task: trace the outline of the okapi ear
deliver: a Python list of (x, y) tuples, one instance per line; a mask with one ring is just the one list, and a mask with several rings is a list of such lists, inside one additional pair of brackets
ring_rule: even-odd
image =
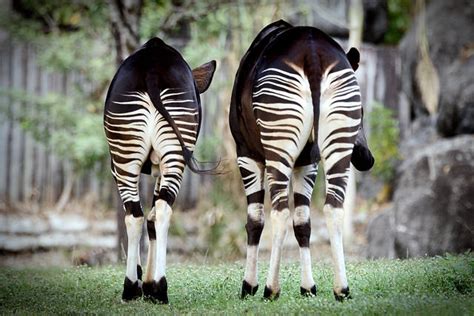
[(354, 71), (358, 70), (360, 58), (360, 54), (358, 50), (356, 48), (352, 47), (348, 52), (346, 55)]
[(216, 62), (217, 61), (213, 60), (200, 66), (192, 70), (193, 76), (199, 93), (201, 93), (205, 92), (208, 88), (212, 80), (216, 67)]

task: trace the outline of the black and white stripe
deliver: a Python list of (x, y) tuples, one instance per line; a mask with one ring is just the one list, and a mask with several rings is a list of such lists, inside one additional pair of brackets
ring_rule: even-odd
[[(105, 111), (105, 128), (112, 158), (112, 172), (116, 180), (123, 202), (138, 201), (138, 180), (142, 165), (149, 155), (153, 151), (150, 157), (154, 165), (162, 165), (166, 170), (162, 174), (159, 189), (154, 195), (158, 196), (160, 190), (169, 190), (173, 200), (178, 194), (185, 164), (180, 143), (177, 136), (168, 122), (157, 110), (146, 92), (133, 92), (122, 95), (125, 100), (112, 102), (123, 107), (130, 107), (132, 111), (121, 110), (120, 112)], [(188, 96), (192, 93), (175, 89), (164, 89), (160, 94), (162, 103), (178, 127), (187, 148), (193, 152), (197, 136), (199, 113), (194, 100)]]
[(294, 233), (300, 247), (301, 271), (301, 295), (316, 295), (316, 289), (311, 270), (311, 259), (309, 249), (311, 231), (310, 218), (310, 204), (319, 161), (323, 164), (326, 184), (326, 198), (324, 211), (330, 237), (335, 273), (334, 292), (337, 299), (343, 299), (349, 295), (345, 268), (342, 241), (343, 206), (351, 161), (359, 171), (369, 170), (374, 162), (366, 141), (362, 125), (362, 112), (360, 90), (354, 74), (360, 59), (359, 52), (352, 47), (346, 55), (338, 44), (320, 30), (310, 27), (294, 27), (283, 21), (277, 21), (264, 28), (256, 37), (241, 62), (234, 85), (229, 116), (230, 128), (236, 144), (238, 163), (248, 203), (246, 228), (248, 237), (247, 260), (242, 288), (242, 297), (255, 294), (257, 287), (257, 264), (258, 244), (263, 228), (263, 175), (265, 171), (271, 197), (272, 209), (270, 216), (272, 224), (272, 250), (264, 297), (272, 299), (278, 297), (280, 288), (278, 276), (283, 242), (286, 236), (291, 215), (289, 204), (290, 186), (292, 180), (294, 202), (293, 223)]
[(327, 72), (323, 77), (321, 84), (320, 114), (319, 121), (320, 127), (318, 133), (318, 145), (320, 149), (325, 169), (326, 177), (326, 203), (333, 205), (335, 207), (341, 207), (344, 200), (345, 188), (348, 180), (349, 172), (349, 161), (350, 161), (355, 138), (358, 132), (361, 121), (361, 111), (360, 90), (355, 77), (354, 71), (348, 68), (339, 71)]
[(296, 159), (309, 138), (313, 124), (312, 120), (313, 110), (309, 85), (303, 73), (295, 68), (288, 68), (284, 70), (273, 68), (263, 70), (256, 82), (253, 94), (253, 108), (260, 131), (260, 138), (265, 152), (266, 166), (269, 171), (267, 177), (272, 195), (272, 205), (281, 204), (283, 208), (288, 206), (288, 185)]
[[(105, 102), (104, 119), (104, 127), (111, 157), (111, 167), (124, 207), (128, 241), (126, 274), (122, 295), (123, 300), (135, 299), (143, 295), (148, 299), (168, 304), (166, 270), (167, 239), (173, 204), (178, 194), (186, 165), (192, 172), (205, 173), (193, 158), (193, 153), (201, 124), (201, 106), (199, 94), (205, 92), (209, 86), (216, 68), (216, 61), (211, 61), (191, 70), (178, 51), (155, 36), (122, 62), (110, 85)], [(143, 281), (139, 249), (143, 225), (145, 221), (138, 190), (141, 173), (151, 174), (156, 177), (152, 209), (145, 218), (149, 241), (147, 265)]]

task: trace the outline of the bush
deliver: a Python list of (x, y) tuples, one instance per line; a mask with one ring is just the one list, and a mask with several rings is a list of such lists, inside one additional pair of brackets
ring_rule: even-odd
[(376, 162), (372, 170), (372, 175), (388, 184), (392, 183), (395, 175), (395, 170), (396, 164), (400, 158), (398, 147), (399, 143), (399, 130), (398, 121), (394, 117), (392, 110), (383, 106), (381, 103), (375, 103), (371, 111), (368, 115), (370, 129), (369, 142), (369, 146), (375, 158)]

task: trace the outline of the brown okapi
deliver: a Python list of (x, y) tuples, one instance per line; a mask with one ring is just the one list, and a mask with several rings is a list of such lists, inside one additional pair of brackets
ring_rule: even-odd
[(258, 289), (257, 272), (258, 247), (264, 224), (264, 174), (266, 173), (271, 199), (272, 246), (269, 270), (263, 294), (265, 298), (276, 298), (280, 295), (279, 273), (282, 248), (291, 214), (289, 207), (289, 185), (292, 180), (294, 202), (293, 223), (294, 233), (300, 247), (301, 273), (301, 294), (306, 295), (316, 295), (316, 286), (312, 275), (309, 245), (311, 232), (310, 219), (310, 202), (319, 162), (324, 166), (326, 189), (326, 199), (324, 208), (330, 239), (334, 268), (334, 296), (339, 301), (350, 296), (344, 261), (342, 234), (345, 192), (351, 162), (359, 170), (369, 170), (375, 162), (367, 146), (362, 125), (362, 111), (360, 91), (354, 72), (358, 67), (359, 53), (354, 47), (346, 54), (334, 40), (318, 29), (311, 27), (295, 27), (283, 21), (278, 21), (267, 26), (259, 33), (242, 59), (234, 82), (229, 119), (231, 131), (236, 144), (237, 160), (244, 186), (248, 204), (246, 229), (248, 238), (247, 258), (241, 296), (254, 295)]
[[(144, 296), (160, 303), (168, 303), (167, 284), (165, 274), (167, 238), (173, 203), (179, 191), (185, 166), (189, 166), (192, 171), (200, 172), (192, 155), (201, 125), (201, 105), (199, 94), (206, 91), (212, 79), (216, 64), (212, 61), (192, 70), (178, 52), (158, 38), (152, 38), (122, 63), (112, 81), (105, 101), (104, 126), (111, 157), (111, 167), (124, 207), (128, 241), (127, 267), (122, 299), (129, 300)], [(139, 245), (144, 217), (138, 191), (139, 178), (141, 173), (153, 174), (157, 179), (154, 191), (153, 206), (147, 217), (147, 225), (149, 245), (146, 271), (142, 285), (142, 270), (140, 264)]]

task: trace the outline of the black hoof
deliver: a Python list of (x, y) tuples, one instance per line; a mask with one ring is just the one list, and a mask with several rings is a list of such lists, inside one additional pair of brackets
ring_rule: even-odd
[(305, 296), (310, 297), (316, 296), (317, 292), (316, 285), (313, 285), (309, 290), (302, 287), (300, 287), (300, 291), (301, 295)]
[(334, 293), (333, 291), (336, 300), (340, 302), (347, 300), (352, 298), (350, 294), (349, 287), (345, 288), (343, 288), (339, 294), (334, 291)]
[(258, 289), (258, 284), (254, 287), (251, 286), (248, 282), (244, 280), (242, 285), (241, 298), (242, 299), (243, 299), (248, 295), (255, 295)]
[(155, 303), (164, 304), (168, 304), (167, 287), (167, 282), (165, 277), (162, 277), (158, 282), (154, 281), (150, 282), (144, 282), (143, 285), (143, 290), (145, 298), (146, 299), (151, 301)]
[(141, 297), (143, 293), (138, 280), (134, 282), (133, 282), (127, 277), (125, 277), (124, 286), (122, 296), (122, 300), (127, 301), (137, 299)]
[(266, 286), (265, 285), (264, 294), (263, 298), (269, 300), (274, 300), (278, 299), (280, 295), (280, 291), (279, 291), (275, 293), (274, 294), (273, 290)]

